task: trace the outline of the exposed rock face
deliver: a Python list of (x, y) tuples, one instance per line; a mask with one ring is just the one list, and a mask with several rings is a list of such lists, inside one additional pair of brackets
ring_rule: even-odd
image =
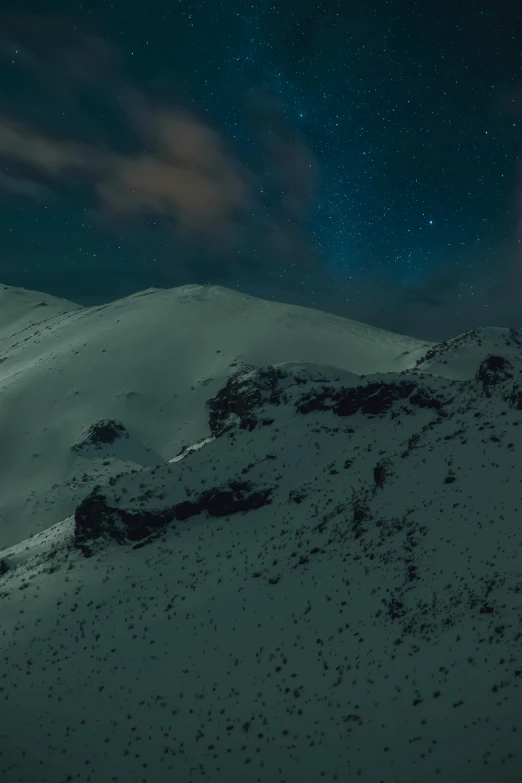
[(111, 506), (97, 486), (75, 510), (75, 546), (81, 550), (86, 557), (92, 554), (92, 542), (104, 537), (115, 540), (121, 543), (128, 541), (141, 541), (164, 528), (175, 520), (182, 521), (206, 511), (209, 515), (217, 517), (226, 516), (259, 508), (270, 503), (270, 488), (259, 491), (252, 490), (250, 482), (231, 481), (228, 488), (216, 488), (207, 490), (194, 501), (184, 501), (172, 507), (153, 511), (128, 511), (121, 507)]
[(510, 372), (513, 368), (510, 362), (505, 359), (504, 357), (490, 354), (480, 365), (475, 377), (478, 381), (482, 382), (485, 392), (489, 393), (489, 387), (497, 385), (513, 378), (513, 372)]
[[(230, 377), (226, 384), (214, 397), (207, 400), (207, 405), (210, 409), (209, 422), (211, 433), (215, 436), (221, 435), (227, 426), (227, 421), (234, 413), (239, 419), (241, 429), (254, 430), (260, 420), (254, 415), (254, 410), (264, 404), (278, 405), (285, 400), (284, 389), (279, 386), (279, 381), (288, 376), (282, 369), (270, 366), (246, 374), (244, 369)], [(263, 425), (272, 421), (262, 420)]]
[[(219, 437), (226, 430), (232, 414), (238, 417), (240, 428), (252, 431), (259, 424), (265, 425), (273, 423), (273, 419), (254, 414), (257, 409), (269, 405), (280, 405), (289, 402), (289, 396), (280, 381), (288, 378), (288, 374), (280, 368), (268, 367), (247, 374), (243, 371), (234, 375), (214, 398), (208, 399), (207, 404), (210, 409), (209, 423), (212, 434)], [(359, 409), (363, 414), (374, 415), (381, 415), (387, 412), (396, 401), (406, 400), (412, 405), (440, 410), (445, 402), (431, 395), (420, 384), (409, 381), (398, 381), (393, 383), (377, 382), (347, 388), (324, 385), (305, 394), (294, 404), (299, 414), (307, 414), (316, 411), (325, 411), (330, 410), (341, 417), (354, 415)], [(303, 382), (298, 378), (294, 378), (295, 385)]]
[[(517, 382), (509, 388), (501, 386), (514, 378), (513, 365), (503, 355), (489, 354), (479, 365), (473, 377), (466, 381), (434, 379), (431, 375), (385, 375), (347, 386), (339, 378), (293, 368), (272, 366), (259, 369), (244, 367), (233, 375), (216, 395), (208, 400), (211, 440), (220, 438), (232, 429), (252, 431), (275, 421), (297, 421), (298, 417), (325, 412), (343, 418), (360, 413), (365, 416), (384, 418), (389, 414), (396, 425), (401, 426), (404, 416), (414, 422), (415, 408), (437, 413), (408, 435), (407, 448), (398, 452), (402, 458), (408, 457), (431, 431), (436, 431), (445, 420), (470, 411), (481, 397), (490, 397), (495, 393), (513, 407), (522, 410), (522, 393)], [(87, 555), (91, 554), (92, 543), (103, 537), (122, 542), (146, 542), (172, 522), (183, 521), (205, 512), (212, 517), (222, 517), (257, 509), (272, 502), (275, 487), (263, 488), (243, 479), (243, 475), (251, 470), (255, 463), (251, 461), (240, 472), (201, 492), (187, 489), (188, 498), (175, 503), (177, 494), (171, 476), (163, 475), (150, 483), (146, 473), (136, 497), (124, 496), (125, 488), (105, 495), (99, 486), (77, 507), (75, 515), (75, 544)], [(112, 420), (102, 420), (91, 427), (79, 447), (110, 443), (129, 436), (122, 423)], [(389, 457), (373, 462), (372, 498), (393, 480), (395, 473)], [(290, 491), (289, 498), (298, 505), (308, 494), (298, 488)], [(446, 442), (460, 436), (465, 444), (464, 429), (460, 428), (443, 436)], [(449, 486), (458, 480), (453, 470), (440, 481)], [(469, 332), (460, 341), (478, 340), (477, 334)], [(277, 457), (269, 451), (261, 459), (272, 460)], [(354, 465), (352, 458), (344, 461), (345, 469)], [(277, 440), (278, 426), (274, 435), (269, 436), (270, 442)], [(109, 483), (120, 487), (118, 476)], [(456, 341), (450, 346), (452, 351), (461, 344)], [(356, 526), (359, 536), (362, 530), (359, 522)], [(330, 475), (336, 475), (339, 471), (331, 468)], [(322, 428), (331, 428), (331, 424), (323, 423)], [(355, 433), (351, 427), (346, 432)]]
[(126, 541), (138, 541), (145, 538), (155, 531), (162, 528), (174, 519), (174, 510), (162, 510), (156, 513), (149, 512), (143, 513), (129, 512), (124, 509), (110, 506), (105, 496), (100, 492), (100, 488), (96, 487), (78, 506), (75, 513), (75, 529), (74, 536), (75, 546), (81, 550), (85, 556), (90, 556), (92, 551), (89, 545), (102, 537), (110, 538), (122, 543)]
[(201, 513), (206, 510), (209, 515), (219, 517), (247, 511), (257, 509), (271, 502), (270, 497), (272, 490), (266, 489), (258, 491), (253, 490), (250, 482), (230, 481), (230, 490), (210, 490), (205, 492), (195, 501), (185, 501), (177, 505), (174, 510), (175, 518), (180, 521)]
[(78, 443), (73, 446), (72, 451), (80, 452), (85, 448), (91, 446), (99, 450), (103, 445), (112, 444), (119, 439), (128, 439), (129, 435), (125, 427), (122, 422), (111, 419), (105, 419), (97, 422), (90, 426), (87, 432)]
[[(191, 444), (176, 457), (133, 469), (121, 464), (118, 475), (96, 474), (75, 513), (75, 551), (71, 551), (71, 518), (13, 551), (0, 552), (11, 570), (0, 579), (5, 678), (0, 681), (0, 744), (17, 765), (26, 757), (32, 766), (13, 769), (9, 783), (22, 779), (56, 783), (56, 766), (47, 764), (48, 746), (70, 759), (72, 775), (85, 764), (84, 735), (89, 730), (91, 779), (109, 780), (136, 766), (129, 750), (139, 744), (139, 763), (151, 780), (163, 780), (167, 767), (178, 780), (341, 781), (520, 781), (522, 605), (520, 499), (522, 452), (522, 345), (504, 328), (468, 336), (422, 369), (364, 377), (301, 362), (238, 373), (209, 402), (211, 436), (198, 409)], [(46, 704), (46, 742), (31, 742), (41, 728), (41, 711), (30, 709), (14, 714), (11, 705), (30, 688), (31, 704)], [(101, 451), (132, 456), (137, 437), (129, 425), (129, 438)], [(81, 469), (96, 469), (101, 454), (81, 453)]]
[(421, 407), (429, 407), (437, 410), (441, 408), (443, 404), (441, 400), (429, 396), (425, 390), (421, 389), (414, 395), (412, 393), (416, 387), (415, 383), (402, 381), (398, 383), (369, 383), (365, 386), (358, 386), (347, 389), (343, 388), (336, 390), (326, 387), (320, 390), (315, 390), (301, 398), (296, 407), (299, 413), (306, 414), (316, 411), (330, 410), (337, 415), (343, 417), (353, 415), (359, 411), (363, 414), (380, 416), (387, 412), (395, 402), (402, 400)]

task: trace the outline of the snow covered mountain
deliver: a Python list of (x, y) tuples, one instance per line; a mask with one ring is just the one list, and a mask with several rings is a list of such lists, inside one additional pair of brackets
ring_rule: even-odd
[[(204, 401), (218, 391), (232, 371), (244, 362), (260, 367), (276, 362), (299, 360), (331, 364), (359, 373), (409, 368), (431, 345), (314, 310), (264, 301), (219, 287), (189, 286), (168, 290), (149, 290), (104, 306), (85, 308), (41, 294), (10, 288), (0, 289), (0, 459), (6, 455), (0, 473), (0, 546), (18, 542), (73, 513), (76, 503), (95, 482), (127, 469), (163, 462), (208, 434), (208, 419)], [(106, 418), (123, 421), (128, 435), (124, 450), (109, 450), (104, 459), (95, 460), (92, 453), (76, 448), (88, 435), (90, 428)]]
[(477, 329), (435, 346), (311, 310), (266, 302), (217, 287), (188, 286), (170, 291), (151, 291), (99, 308), (77, 308), (62, 302), (47, 321), (5, 320), (0, 333), (0, 449), (2, 518), (0, 522), (0, 778), (1, 782), (140, 781), (299, 783), (358, 780), (368, 783), (513, 783), (522, 779), (522, 629), (521, 520), (522, 332), (514, 328)]

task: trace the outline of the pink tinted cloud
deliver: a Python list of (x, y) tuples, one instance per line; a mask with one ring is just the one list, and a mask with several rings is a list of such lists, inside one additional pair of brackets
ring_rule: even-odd
[(0, 117), (0, 155), (23, 162), (52, 175), (56, 176), (60, 175), (69, 169), (79, 168), (86, 165), (92, 164), (92, 151), (85, 149), (78, 145), (58, 141), (26, 126)]
[(107, 176), (98, 183), (98, 192), (105, 207), (120, 213), (155, 212), (170, 215), (186, 227), (202, 230), (217, 230), (218, 225), (235, 219), (246, 209), (251, 199), (252, 183), (250, 174), (225, 147), (218, 134), (195, 117), (184, 111), (151, 109), (143, 99), (138, 116), (135, 110), (130, 115), (136, 127), (141, 128), (149, 148), (148, 152), (135, 156), (112, 156)]
[(241, 203), (242, 197), (247, 198), (247, 191), (242, 181), (231, 172), (221, 171), (219, 176), (212, 176), (195, 168), (179, 165), (150, 154), (146, 154), (138, 157), (126, 158), (113, 158), (107, 177), (97, 183), (97, 188), (103, 207), (121, 214), (159, 213), (171, 216), (185, 225), (203, 229), (214, 223), (224, 220), (233, 215)]
[[(164, 214), (188, 229), (225, 236), (229, 234), (226, 224), (237, 219), (251, 201), (251, 186), (248, 173), (225, 148), (217, 134), (194, 117), (186, 113), (150, 110), (143, 119), (143, 126), (152, 129), (148, 139), (150, 150), (137, 155), (126, 155), (52, 138), (24, 125), (0, 118), (0, 155), (12, 161), (18, 161), (59, 180), (81, 170), (90, 176), (99, 199), (99, 207), (105, 217), (129, 217), (141, 214)], [(11, 181), (0, 180), (0, 188), (13, 190)]]
[[(107, 220), (124, 220), (144, 216), (161, 215), (172, 219), (176, 229), (220, 243), (223, 249), (233, 250), (248, 242), (248, 230), (263, 211), (259, 200), (260, 184), (258, 179), (224, 143), (222, 138), (204, 121), (187, 111), (152, 104), (144, 94), (123, 81), (114, 93), (115, 77), (122, 63), (121, 54), (94, 32), (82, 30), (73, 20), (62, 17), (20, 15), (0, 19), (0, 53), (9, 53), (15, 45), (22, 59), (52, 85), (55, 78), (60, 78), (69, 95), (75, 96), (79, 83), (94, 85), (112, 99), (126, 115), (129, 126), (143, 141), (142, 152), (125, 155), (97, 144), (85, 145), (46, 135), (38, 129), (0, 116), (0, 157), (23, 164), (24, 176), (29, 167), (62, 185), (82, 173), (82, 181), (89, 181), (98, 200), (98, 212)], [(316, 182), (317, 169), (314, 156), (303, 138), (289, 129), (278, 110), (270, 105), (270, 98), (259, 90), (253, 100), (255, 129), (269, 169), (281, 187), (279, 204), (264, 222), (262, 242), (282, 254), (297, 255), (303, 245), (298, 224), (309, 216)], [(39, 184), (27, 178), (21, 188), (27, 195), (38, 192)], [(16, 193), (14, 180), (0, 178), (0, 189)]]

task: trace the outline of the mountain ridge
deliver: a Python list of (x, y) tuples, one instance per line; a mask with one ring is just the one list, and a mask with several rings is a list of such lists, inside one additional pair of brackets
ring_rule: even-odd
[[(522, 478), (518, 427), (522, 426), (522, 332), (511, 327), (490, 327), (430, 347), (407, 368), (364, 374), (314, 361), (289, 360), (261, 365), (233, 356), (218, 382), (205, 385), (193, 404), (200, 406), (198, 437), (169, 454), (143, 447), (140, 433), (123, 417), (94, 420), (66, 446), (91, 474), (67, 500), (72, 512), (33, 535), (0, 550), (3, 678), (0, 682), (0, 778), (7, 783), (126, 780), (141, 783), (173, 776), (190, 783), (278, 783), (360, 779), (370, 783), (439, 783), (516, 783), (521, 766), (522, 584), (520, 573)], [(59, 509), (62, 484), (48, 497)]]
[[(7, 291), (3, 314), (7, 322), (9, 298), (13, 304), (13, 320), (0, 329), (0, 421), (4, 447), (9, 456), (0, 475), (0, 547), (25, 538), (71, 514), (79, 497), (73, 485), (80, 486), (95, 466), (75, 446), (92, 425), (107, 418), (122, 421), (132, 435), (126, 454), (111, 455), (112, 465), (95, 467), (103, 475), (143, 464), (147, 451), (167, 459), (209, 434), (204, 403), (240, 365), (262, 366), (275, 362), (299, 360), (333, 364), (358, 373), (370, 370), (401, 369), (410, 365), (433, 344), (395, 335), (313, 310), (261, 300), (219, 287), (186, 286), (168, 290), (150, 289), (109, 304), (88, 308), (49, 298), (36, 292)], [(20, 302), (28, 301), (26, 317), (20, 313)], [(41, 319), (56, 306), (54, 316)], [(42, 296), (47, 306), (37, 305)]]

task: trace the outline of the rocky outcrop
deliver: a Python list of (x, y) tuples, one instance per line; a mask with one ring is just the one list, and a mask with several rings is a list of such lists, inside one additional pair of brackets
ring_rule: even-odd
[(427, 391), (419, 388), (416, 394), (412, 394), (416, 388), (416, 384), (412, 382), (402, 381), (397, 383), (371, 382), (364, 386), (357, 386), (350, 388), (333, 389), (332, 387), (324, 387), (319, 390), (314, 390), (303, 397), (296, 403), (297, 411), (302, 414), (328, 410), (341, 417), (350, 416), (360, 411), (362, 414), (380, 416), (386, 413), (396, 401), (406, 401), (413, 405), (421, 407), (429, 407), (438, 410), (442, 407), (443, 401), (429, 395)]
[(230, 489), (210, 490), (204, 493), (195, 501), (185, 501), (177, 505), (174, 510), (176, 520), (185, 520), (206, 510), (209, 515), (219, 517), (256, 509), (271, 503), (270, 497), (273, 489), (253, 490), (250, 482), (233, 481), (229, 483)]
[(217, 437), (223, 434), (228, 427), (228, 422), (233, 415), (237, 416), (239, 420), (239, 428), (253, 430), (260, 423), (264, 425), (272, 423), (272, 419), (260, 419), (254, 414), (255, 409), (265, 405), (278, 405), (285, 401), (284, 389), (279, 385), (279, 381), (287, 377), (286, 373), (280, 368), (270, 366), (247, 373), (243, 370), (230, 377), (224, 387), (212, 398), (208, 399), (206, 404), (210, 409), (209, 424), (212, 435)]
[(110, 505), (105, 495), (101, 493), (100, 488), (96, 487), (77, 507), (74, 515), (75, 523), (74, 538), (75, 546), (87, 556), (92, 554), (91, 546), (93, 542), (103, 537), (112, 539), (122, 543), (126, 541), (139, 541), (149, 536), (155, 531), (163, 528), (174, 519), (174, 512), (171, 508), (158, 511), (128, 511), (124, 508)]
[(489, 354), (480, 364), (475, 377), (476, 380), (481, 382), (487, 395), (490, 390), (490, 387), (495, 386), (508, 380), (513, 378), (513, 368), (510, 362), (501, 356)]
[(221, 517), (256, 509), (270, 503), (271, 489), (254, 490), (248, 481), (230, 481), (226, 487), (215, 488), (207, 490), (194, 500), (187, 500), (168, 508), (148, 510), (134, 510), (111, 504), (98, 486), (80, 503), (75, 512), (75, 524), (74, 539), (75, 545), (87, 557), (91, 556), (93, 543), (102, 538), (113, 539), (119, 543), (143, 541), (164, 528), (174, 521), (183, 521), (206, 511), (210, 516)]
[(112, 419), (105, 419), (92, 424), (87, 431), (76, 444), (72, 446), (72, 451), (79, 452), (88, 447), (93, 447), (99, 451), (105, 445), (112, 444), (119, 439), (128, 439), (129, 435), (125, 427), (122, 422)]

